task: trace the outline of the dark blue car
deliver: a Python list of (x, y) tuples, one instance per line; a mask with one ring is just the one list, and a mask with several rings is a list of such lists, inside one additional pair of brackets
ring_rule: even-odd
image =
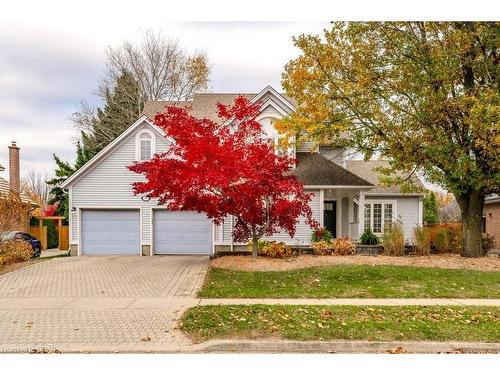
[(28, 242), (32, 246), (34, 253), (33, 258), (38, 258), (41, 254), (42, 246), (40, 241), (29, 233), (18, 231), (9, 231), (5, 232), (0, 232), (0, 242), (9, 241), (21, 241)]

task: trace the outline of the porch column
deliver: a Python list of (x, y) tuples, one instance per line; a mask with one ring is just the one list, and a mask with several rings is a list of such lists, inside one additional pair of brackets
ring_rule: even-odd
[(360, 191), (359, 197), (358, 212), (358, 239), (361, 237), (364, 231), (365, 213), (365, 193), (364, 191)]
[(352, 233), (353, 215), (353, 196), (350, 194), (348, 197), (348, 234), (351, 239), (354, 233)]
[(336, 228), (337, 236), (335, 237), (339, 238), (342, 237), (343, 233), (342, 232), (342, 202), (343, 196), (337, 192), (336, 195), (337, 195), (336, 200)]
[(319, 215), (320, 213), (319, 222), (320, 226), (323, 227), (324, 225), (324, 192), (325, 192), (322, 188), (319, 193), (320, 205), (320, 210)]

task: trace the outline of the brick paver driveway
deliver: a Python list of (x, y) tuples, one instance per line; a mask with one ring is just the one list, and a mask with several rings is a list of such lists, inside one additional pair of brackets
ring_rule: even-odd
[(85, 256), (52, 259), (21, 270), (0, 276), (0, 352), (21, 351), (44, 348), (51, 350), (70, 351), (134, 351), (179, 350), (192, 343), (177, 328), (177, 322), (184, 310), (198, 301), (194, 298), (203, 281), (208, 265), (208, 257), (198, 256), (165, 256), (143, 257), (114, 256), (98, 257)]

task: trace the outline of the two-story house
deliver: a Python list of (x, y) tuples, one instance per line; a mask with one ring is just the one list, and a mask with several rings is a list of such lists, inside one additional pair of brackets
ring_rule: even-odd
[[(165, 254), (211, 254), (218, 251), (238, 251), (246, 244), (235, 244), (232, 238), (232, 217), (226, 218), (223, 225), (216, 226), (202, 214), (194, 212), (174, 212), (158, 206), (157, 202), (133, 194), (130, 184), (143, 178), (125, 168), (135, 161), (148, 160), (154, 153), (167, 150), (168, 142), (163, 131), (153, 123), (152, 119), (168, 105), (189, 105), (192, 116), (217, 120), (216, 103), (231, 104), (239, 94), (216, 93), (194, 94), (193, 100), (188, 102), (148, 102), (145, 106), (143, 115), (123, 133), (61, 185), (69, 192), (70, 222), (70, 241), (72, 254), (140, 254), (144, 255)], [(290, 154), (298, 160), (293, 172), (313, 198), (310, 203), (315, 219), (330, 230), (335, 237), (343, 236), (358, 239), (365, 229), (369, 227), (377, 234), (383, 234), (385, 224), (396, 219), (402, 223), (406, 239), (412, 241), (414, 228), (421, 225), (423, 215), (422, 192), (404, 193), (396, 186), (381, 186), (375, 168), (385, 163), (381, 161), (346, 160), (343, 149), (324, 147), (315, 150), (312, 143), (305, 143), (289, 150)], [(272, 124), (277, 120), (294, 112), (294, 102), (268, 86), (258, 94), (242, 94), (253, 102), (261, 103), (261, 112), (257, 119), (262, 124), (266, 137), (277, 144), (280, 136)], [(311, 244), (311, 229), (302, 219), (294, 237), (290, 238), (287, 234), (274, 234), (271, 239), (283, 241), (290, 245), (301, 246)], [(421, 186), (421, 182), (416, 178), (415, 183)]]

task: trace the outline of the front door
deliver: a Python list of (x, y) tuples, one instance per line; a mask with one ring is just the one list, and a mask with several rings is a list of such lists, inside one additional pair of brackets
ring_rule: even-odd
[(333, 237), (335, 238), (337, 237), (336, 232), (336, 201), (325, 201), (324, 204), (324, 227), (329, 230)]

